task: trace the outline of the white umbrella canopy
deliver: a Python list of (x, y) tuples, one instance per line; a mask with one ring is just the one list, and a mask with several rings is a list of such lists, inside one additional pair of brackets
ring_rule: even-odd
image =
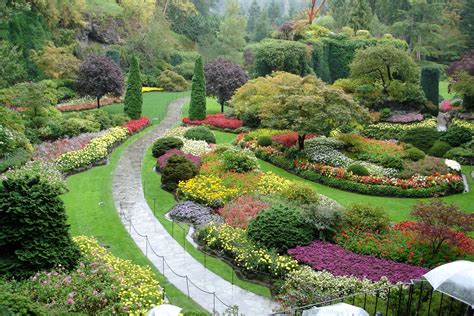
[(337, 304), (321, 307), (314, 307), (308, 310), (303, 311), (303, 316), (361, 316), (369, 316), (369, 314), (362, 308), (351, 305), (344, 303), (337, 303)]
[(432, 286), (436, 290), (474, 307), (474, 262), (461, 260), (442, 265), (430, 271), (423, 276)]
[(178, 316), (180, 312), (182, 309), (179, 307), (173, 305), (167, 304), (163, 304), (158, 306), (151, 309), (146, 315), (147, 316)]

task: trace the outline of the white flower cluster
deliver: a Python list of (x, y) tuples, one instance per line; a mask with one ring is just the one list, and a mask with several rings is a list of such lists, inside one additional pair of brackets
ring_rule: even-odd
[(330, 147), (323, 145), (314, 145), (312, 146), (308, 146), (305, 150), (309, 158), (314, 162), (332, 166), (337, 167), (346, 167), (346, 168), (354, 162), (354, 160), (348, 157), (339, 151)]
[(461, 166), (458, 162), (454, 160), (446, 159), (445, 162), (446, 166), (447, 166), (451, 169), (459, 172), (460, 170), (461, 172)]
[(396, 169), (392, 168), (385, 168), (381, 166), (369, 162), (363, 161), (359, 161), (358, 163), (366, 168), (370, 175), (373, 176), (384, 176), (390, 178), (398, 177), (400, 172)]
[(191, 154), (195, 156), (201, 156), (213, 150), (211, 146), (205, 141), (201, 140), (192, 140), (182, 137), (178, 137), (183, 141), (184, 145), (181, 149), (185, 154)]
[(189, 127), (180, 126), (169, 130), (164, 133), (163, 137), (174, 137), (183, 138), (185, 133), (189, 128)]

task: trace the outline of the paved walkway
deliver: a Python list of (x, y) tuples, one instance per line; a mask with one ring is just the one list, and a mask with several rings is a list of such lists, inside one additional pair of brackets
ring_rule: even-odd
[[(168, 233), (154, 216), (145, 199), (142, 188), (141, 177), (141, 165), (146, 149), (168, 129), (172, 127), (180, 120), (181, 108), (188, 98), (183, 98), (173, 102), (169, 105), (167, 114), (162, 123), (133, 143), (124, 151), (116, 168), (113, 180), (113, 196), (115, 205), (120, 214), (122, 222), (137, 245), (161, 273), (165, 275), (169, 281), (203, 307), (211, 313), (214, 309), (221, 314), (227, 307), (223, 304), (239, 306), (239, 312), (247, 316), (262, 315), (268, 314), (278, 306), (275, 302), (245, 290), (226, 281), (207, 269), (184, 250)], [(166, 262), (151, 251), (151, 247), (159, 255), (165, 257)], [(197, 289), (197, 286), (210, 293), (205, 293)], [(214, 291), (217, 297), (214, 300)], [(188, 277), (180, 277), (175, 274)]]

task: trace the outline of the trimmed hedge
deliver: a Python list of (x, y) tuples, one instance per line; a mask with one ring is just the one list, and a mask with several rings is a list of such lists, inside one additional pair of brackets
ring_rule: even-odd
[(215, 136), (212, 131), (208, 128), (204, 126), (197, 126), (199, 127), (194, 127), (187, 130), (184, 135), (185, 138), (193, 140), (200, 140), (208, 142), (206, 143), (211, 143), (215, 144), (216, 140)]
[(157, 158), (165, 154), (167, 150), (174, 149), (180, 149), (182, 148), (184, 144), (182, 140), (178, 138), (174, 137), (165, 137), (157, 140), (153, 143), (152, 148), (152, 153), (153, 157)]
[(421, 69), (421, 79), (420, 83), (423, 90), (428, 101), (432, 102), (436, 107), (439, 103), (439, 88), (440, 72), (438, 68), (433, 66), (426, 66)]
[(424, 151), (424, 152), (428, 152), (435, 142), (440, 137), (439, 133), (436, 129), (432, 128), (424, 127), (414, 128), (406, 131), (402, 136), (400, 140), (403, 142), (411, 144), (416, 147)]

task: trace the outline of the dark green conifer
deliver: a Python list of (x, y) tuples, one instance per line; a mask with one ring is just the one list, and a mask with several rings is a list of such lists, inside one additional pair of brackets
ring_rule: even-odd
[(142, 97), (142, 88), (140, 71), (138, 59), (134, 56), (133, 56), (130, 67), (125, 98), (124, 101), (124, 112), (132, 119), (136, 119), (140, 118), (142, 111), (143, 98)]
[(191, 98), (189, 112), (189, 118), (192, 120), (201, 120), (205, 119), (206, 115), (206, 88), (203, 65), (202, 58), (203, 57), (199, 57), (195, 62), (194, 75), (192, 81), (192, 85)]

